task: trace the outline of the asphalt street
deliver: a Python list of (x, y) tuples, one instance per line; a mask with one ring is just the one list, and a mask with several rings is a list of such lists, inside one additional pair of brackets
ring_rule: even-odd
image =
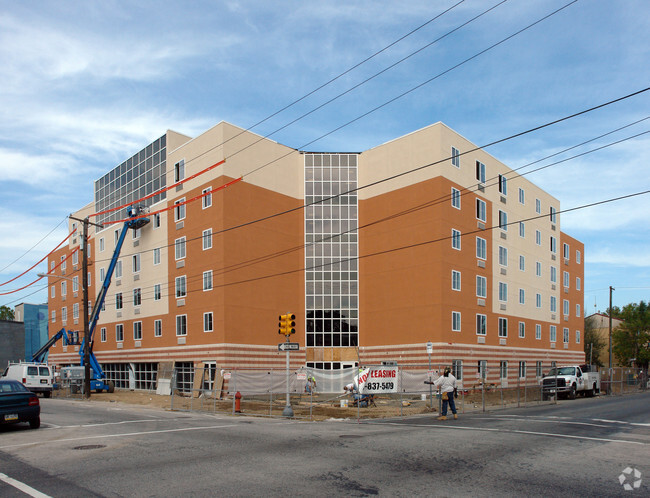
[(318, 422), (174, 412), (102, 402), (42, 399), (42, 429), (30, 430), (27, 425), (0, 427), (0, 496), (250, 496), (637, 496), (650, 496), (650, 392), (631, 395), (562, 401), (556, 405), (467, 414), (456, 420), (438, 421), (432, 416), (358, 422), (354, 420)]

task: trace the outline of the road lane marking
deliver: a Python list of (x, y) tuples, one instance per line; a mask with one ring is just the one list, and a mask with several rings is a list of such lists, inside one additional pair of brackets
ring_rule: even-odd
[[(525, 434), (549, 437), (598, 441), (601, 442), (614, 442), (618, 443), (642, 445), (643, 446), (648, 445), (648, 443), (637, 441), (596, 437), (568, 435), (552, 433), (529, 431), (510, 429), (488, 428), (480, 428), (464, 426), (449, 426), (422, 424), (407, 424), (391, 422), (381, 422), (376, 425), (393, 425), (403, 427), (418, 427), (438, 429), (460, 430), (464, 430), (484, 432), (495, 432), (508, 433)], [(374, 422), (367, 422), (368, 425)]]
[(28, 443), (0, 446), (0, 450), (20, 447), (58, 443), (67, 442), (114, 438), (166, 433), (200, 430), (205, 430), (226, 428), (239, 426), (241, 424), (229, 424), (227, 425), (220, 425), (196, 427), (189, 427), (173, 429), (165, 429), (150, 431), (133, 432), (129, 433), (88, 436), (73, 438), (67, 438), (48, 441), (36, 441)]
[(14, 487), (24, 493), (35, 498), (51, 498), (50, 496), (40, 492), (33, 488), (2, 473), (0, 473), (0, 480)]
[[(562, 417), (550, 416), (546, 417), (534, 416), (524, 416), (503, 414), (505, 415), (495, 415), (494, 418), (505, 418), (512, 419), (514, 418), (524, 420), (538, 421), (543, 422), (543, 419), (549, 419), (554, 422), (559, 420), (563, 423), (583, 424), (588, 425), (586, 422), (568, 422), (573, 419), (569, 417)], [(650, 427), (650, 423), (641, 423), (607, 419), (601, 419), (598, 418), (594, 419), (585, 419), (587, 420), (591, 420), (595, 422), (602, 422), (610, 424), (628, 425), (633, 426)], [(608, 427), (610, 426), (605, 426), (595, 425), (602, 427)]]

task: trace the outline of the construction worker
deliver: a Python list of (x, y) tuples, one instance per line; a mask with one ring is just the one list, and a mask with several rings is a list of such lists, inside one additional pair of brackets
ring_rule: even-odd
[(446, 367), (442, 376), (438, 377), (433, 384), (435, 386), (439, 388), (442, 396), (442, 410), (441, 414), (438, 418), (438, 420), (446, 420), (448, 404), (453, 414), (455, 420), (458, 418), (454, 400), (454, 395), (456, 391), (456, 379), (451, 372), (451, 368)]
[(308, 393), (313, 393), (315, 389), (316, 385), (316, 381), (314, 376), (310, 374), (307, 378), (307, 381), (305, 387), (305, 392)]

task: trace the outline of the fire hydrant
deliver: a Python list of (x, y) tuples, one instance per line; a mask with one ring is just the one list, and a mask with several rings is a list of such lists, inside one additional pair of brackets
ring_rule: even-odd
[(242, 396), (240, 392), (238, 391), (235, 395), (235, 412), (237, 413), (241, 413), (241, 400)]

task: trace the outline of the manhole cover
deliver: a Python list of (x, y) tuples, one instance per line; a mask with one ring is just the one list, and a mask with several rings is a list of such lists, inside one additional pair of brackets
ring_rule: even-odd
[(106, 446), (97, 444), (95, 445), (85, 445), (79, 446), (72, 448), (75, 450), (88, 450), (104, 448)]
[(359, 435), (341, 435), (338, 437), (343, 438), (349, 438), (351, 439), (356, 438), (360, 438), (363, 436)]

